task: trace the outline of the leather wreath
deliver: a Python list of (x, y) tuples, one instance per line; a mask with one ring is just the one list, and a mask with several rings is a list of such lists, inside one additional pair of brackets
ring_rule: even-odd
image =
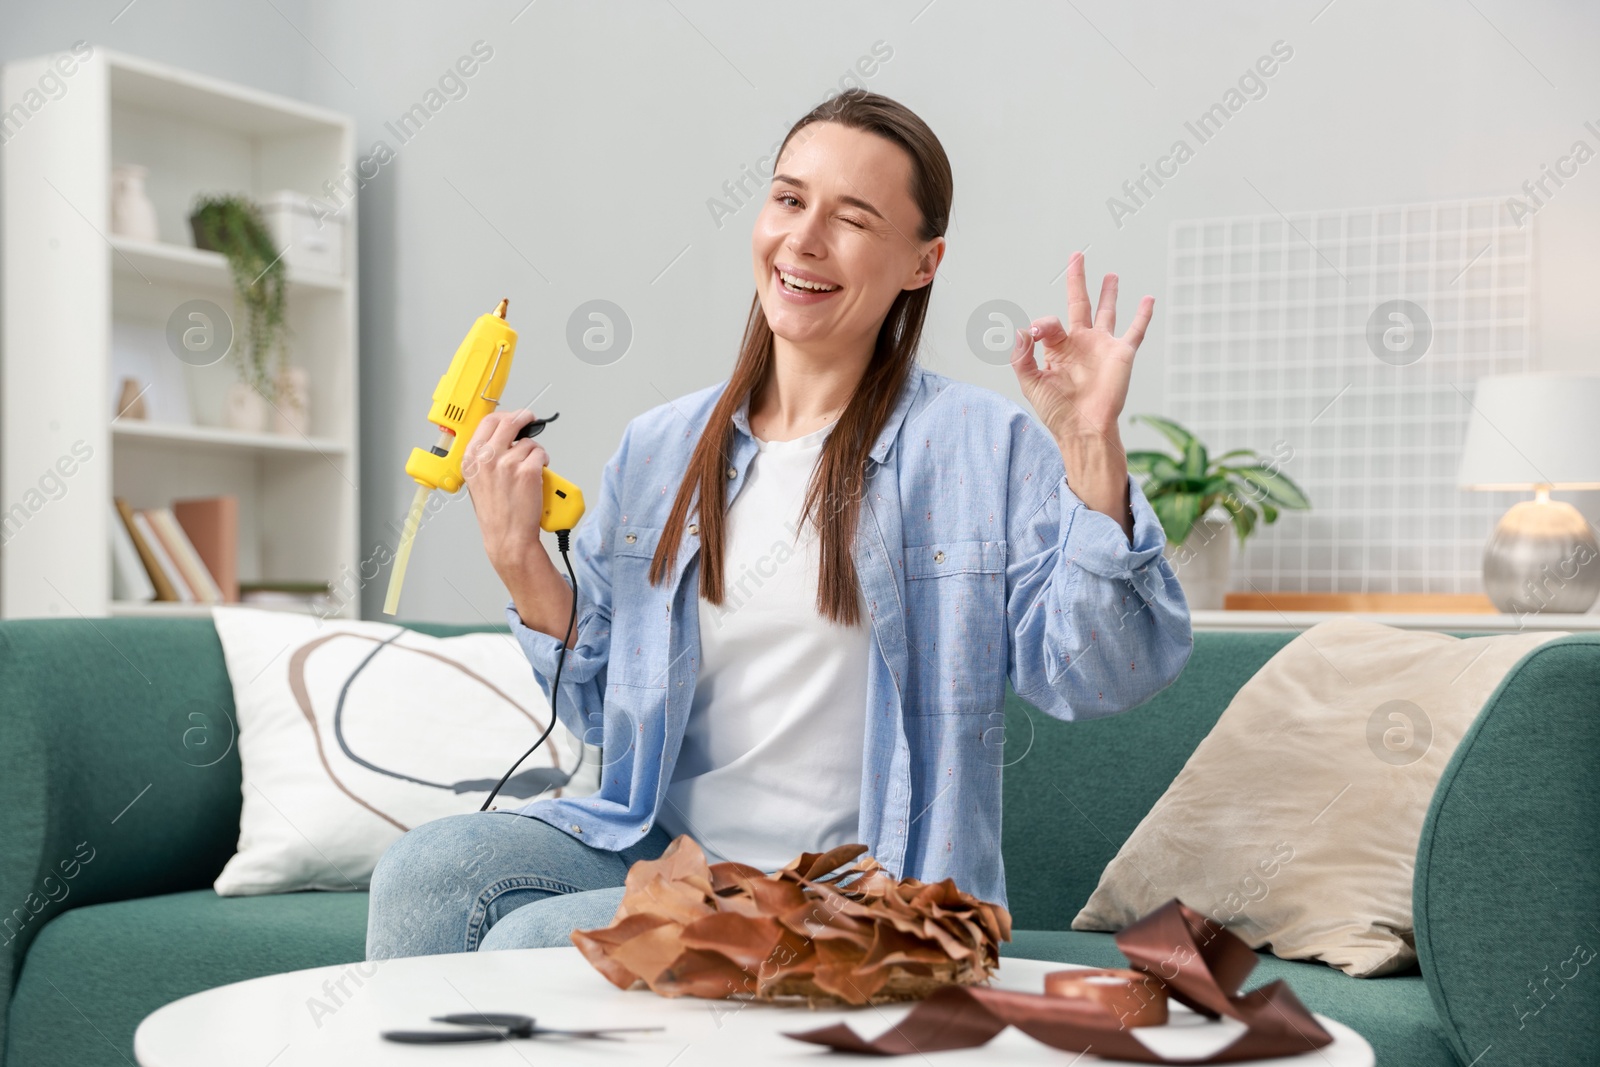
[(1004, 908), (961, 892), (949, 878), (935, 884), (893, 877), (857, 843), (821, 853), (805, 853), (772, 874), (736, 862), (708, 865), (702, 849), (688, 836), (678, 836), (657, 860), (635, 862), (627, 875), (622, 903), (610, 927), (572, 933), (572, 941), (599, 972), (621, 989), (644, 985), (660, 995), (769, 1000), (802, 996), (812, 1003), (857, 1005), (922, 998), (939, 987), (985, 981), (999, 961), (999, 943), (1010, 939), (1010, 915)]

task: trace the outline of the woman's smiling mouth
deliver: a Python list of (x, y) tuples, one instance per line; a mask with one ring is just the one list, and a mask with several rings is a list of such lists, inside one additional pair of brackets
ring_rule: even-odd
[(773, 277), (776, 286), (789, 301), (805, 304), (814, 303), (827, 298), (841, 290), (842, 286), (807, 272), (776, 265), (773, 269)]

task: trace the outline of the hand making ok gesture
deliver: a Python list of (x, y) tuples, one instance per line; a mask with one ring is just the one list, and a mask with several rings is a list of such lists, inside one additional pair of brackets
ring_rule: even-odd
[[(1095, 434), (1117, 442), (1117, 419), (1126, 401), (1134, 357), (1152, 317), (1154, 297), (1143, 296), (1131, 325), (1121, 337), (1115, 334), (1118, 277), (1111, 273), (1104, 276), (1098, 307), (1091, 318), (1082, 252), (1072, 254), (1066, 276), (1068, 323), (1065, 327), (1055, 315), (1033, 320), (1030, 331), (1019, 330), (1011, 361), (1024, 395), (1058, 443)], [(1043, 345), (1042, 359), (1035, 361), (1034, 342)]]

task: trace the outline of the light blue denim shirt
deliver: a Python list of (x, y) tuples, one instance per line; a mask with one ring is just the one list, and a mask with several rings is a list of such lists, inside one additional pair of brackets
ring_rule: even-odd
[[(997, 393), (914, 367), (867, 463), (853, 555), (873, 634), (861, 780), (859, 839), (891, 873), (935, 882), (948, 876), (964, 891), (1005, 905), (1001, 818), (1005, 685), (1048, 714), (1066, 721), (1102, 717), (1135, 707), (1176, 680), (1194, 644), (1187, 601), (1163, 552), (1165, 533), (1131, 474), (1132, 545), (1116, 519), (1085, 506), (1067, 484), (1062, 456), (1050, 435), (1030, 414)], [(589, 797), (538, 799), (508, 810), (541, 819), (596, 847), (617, 851), (648, 833), (671, 779), (692, 702), (699, 664), (697, 526), (687, 526), (670, 579), (653, 587), (649, 567), (685, 468), (725, 382), (652, 410), (630, 422), (585, 516), (572, 533), (572, 560), (579, 586), (577, 635), (564, 666), (557, 715), (571, 730), (604, 750), (601, 788)], [(510, 602), (506, 616), (547, 695), (560, 646), (554, 638), (526, 627)], [(739, 492), (756, 445), (742, 407), (731, 443), (729, 501)]]

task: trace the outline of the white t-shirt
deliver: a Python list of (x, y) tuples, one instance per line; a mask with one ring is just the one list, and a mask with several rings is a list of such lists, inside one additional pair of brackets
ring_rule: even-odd
[(758, 442), (742, 488), (728, 509), (724, 548), (725, 602), (718, 606), (699, 600), (700, 669), (686, 733), (657, 822), (673, 836), (686, 832), (701, 845), (710, 861), (734, 860), (773, 872), (800, 854), (857, 841), (871, 634), (863, 604), (860, 623), (849, 628), (829, 621), (817, 611), (818, 549), (814, 524), (799, 525), (805, 494), (831, 426), (789, 442)]

